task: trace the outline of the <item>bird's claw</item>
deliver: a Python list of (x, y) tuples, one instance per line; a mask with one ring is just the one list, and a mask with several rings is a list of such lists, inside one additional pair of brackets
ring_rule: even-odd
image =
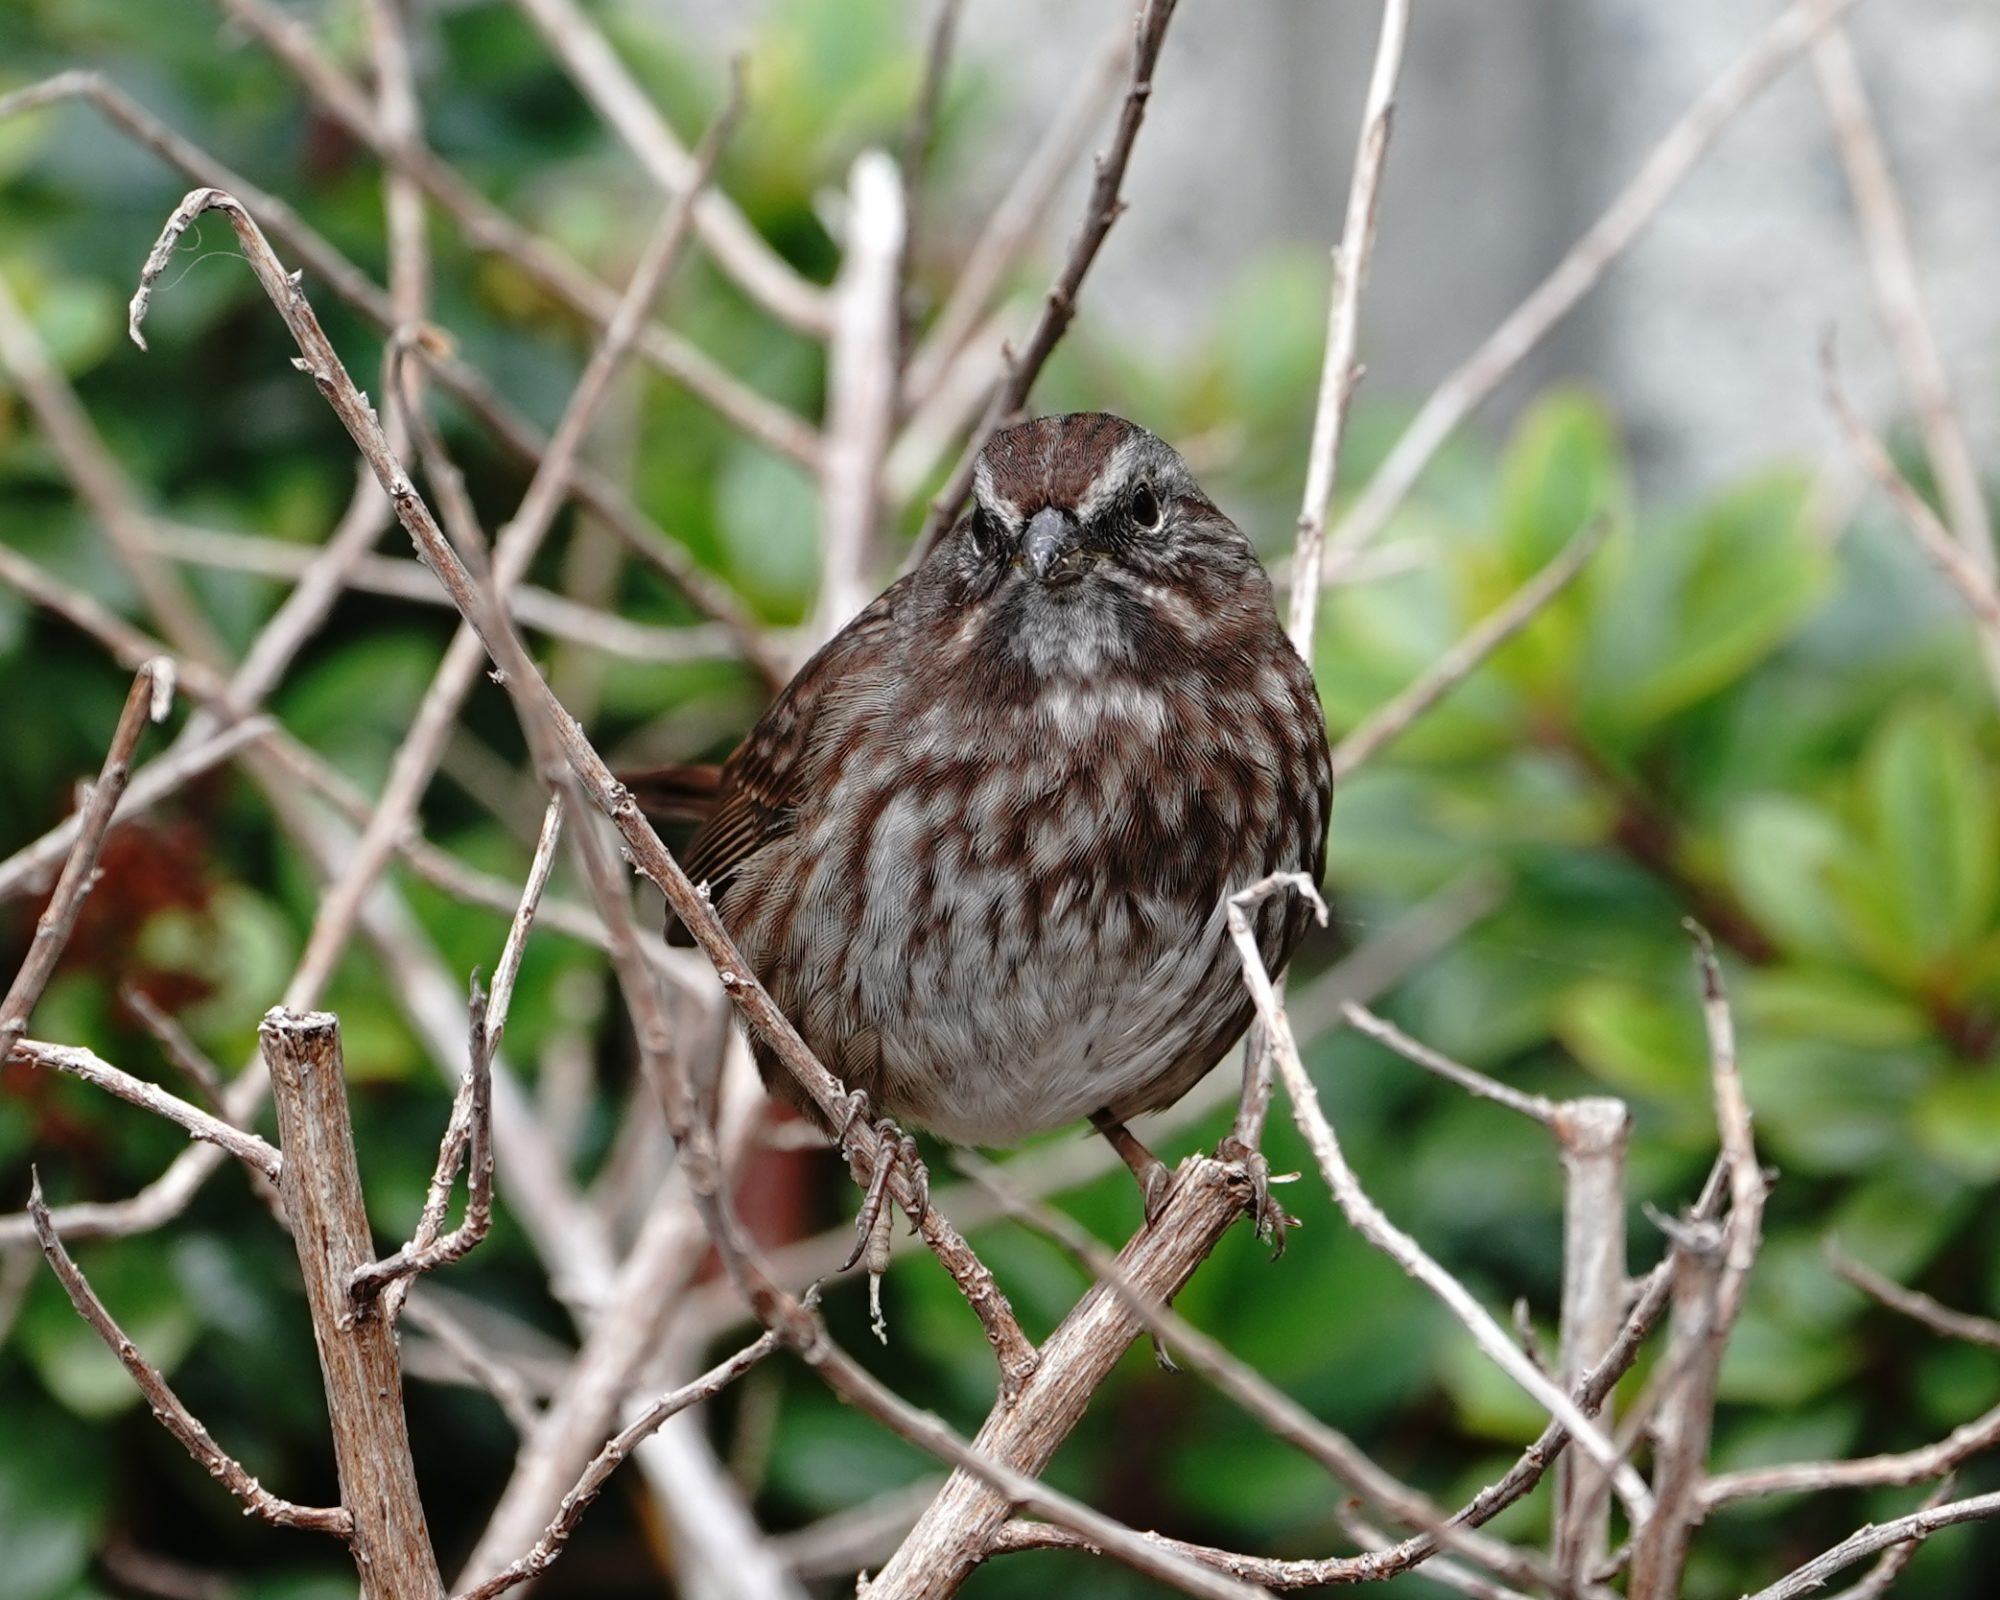
[[(910, 1213), (913, 1234), (918, 1231), (929, 1210), (929, 1175), (914, 1139), (900, 1130), (895, 1121), (885, 1118), (875, 1121), (873, 1131), (877, 1142), (876, 1159), (856, 1220), (857, 1245), (840, 1270), (850, 1270), (867, 1256), (871, 1277), (886, 1269), (888, 1250), (888, 1189), (898, 1166), (904, 1170), (915, 1194)], [(867, 1100), (860, 1090), (849, 1097), (849, 1111), (839, 1136), (843, 1151), (854, 1123)]]
[(1272, 1244), (1272, 1260), (1278, 1259), (1284, 1252), (1288, 1229), (1302, 1225), (1300, 1219), (1291, 1216), (1273, 1200), (1270, 1190), (1273, 1183), (1291, 1181), (1297, 1174), (1272, 1175), (1268, 1160), (1261, 1151), (1250, 1147), (1232, 1134), (1224, 1138), (1217, 1146), (1217, 1158), (1242, 1166), (1251, 1186), (1249, 1212), (1256, 1237)]

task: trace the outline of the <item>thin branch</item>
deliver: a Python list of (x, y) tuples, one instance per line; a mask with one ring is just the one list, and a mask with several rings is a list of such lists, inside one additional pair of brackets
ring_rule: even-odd
[(1366, 1194), (1345, 1157), (1303, 1065), (1289, 1022), (1277, 997), (1250, 924), (1247, 908), (1270, 895), (1295, 891), (1308, 897), (1323, 920), (1327, 912), (1315, 886), (1303, 873), (1279, 873), (1229, 899), (1228, 926), (1242, 960), (1246, 981), (1268, 1034), (1279, 1075), (1293, 1104), (1295, 1117), (1337, 1202), (1356, 1230), (1445, 1303), (1494, 1362), (1571, 1434), (1578, 1444), (1611, 1473), (1620, 1494), (1640, 1521), (1651, 1511), (1651, 1497), (1642, 1481), (1599, 1427), (1566, 1394), (1536, 1370), (1490, 1314), (1408, 1234), (1394, 1226)]
[(1120, 197), (1124, 174), (1152, 92), (1152, 79), (1176, 0), (1144, 0), (1135, 21), (1136, 37), (1131, 78), (1111, 144), (1099, 158), (1083, 220), (1064, 265), (1047, 294), (1040, 317), (1024, 348), (1008, 362), (1007, 372), (947, 482), (932, 502), (912, 557), (920, 560), (949, 523), (970, 489), (974, 462), (994, 431), (1005, 424), (1025, 402), (1037, 376), (1072, 319), (1083, 280), (1124, 204)]
[(2000, 595), (1990, 574), (1985, 572), (1896, 467), (1887, 451), (1854, 411), (1840, 384), (1831, 339), (1822, 349), (1822, 367), (1827, 400), (1857, 458), (1898, 511), (1905, 526), (1926, 555), (1941, 569), (1971, 610), (1984, 641), (2000, 641)]
[(1384, 0), (1376, 53), (1367, 90), (1341, 239), (1336, 251), (1325, 348), (1295, 547), (1288, 633), (1297, 652), (1309, 663), (1313, 658), (1323, 567), (1325, 523), (1336, 485), (1340, 451), (1350, 402), (1360, 375), (1357, 359), (1360, 303), (1370, 269), (1378, 225), (1380, 192), (1410, 14), (1410, 0)]
[(195, 1085), (212, 1110), (224, 1103), (225, 1085), (219, 1068), (194, 1042), (176, 1020), (157, 1006), (147, 994), (130, 983), (120, 988), (120, 999), (153, 1037), (175, 1067)]
[[(378, 125), (366, 97), (331, 64), (303, 24), (267, 0), (220, 0), (226, 12), (260, 39), (300, 81), (315, 102), (350, 134), (386, 162), (410, 174), (438, 206), (452, 217), (472, 244), (504, 256), (542, 288), (572, 310), (608, 331), (617, 313), (617, 295), (542, 238), (528, 233), (423, 145), (395, 145)], [(698, 397), (749, 436), (810, 468), (817, 464), (818, 438), (810, 427), (784, 407), (751, 390), (689, 342), (659, 325), (647, 324), (634, 345), (641, 357)], [(677, 209), (689, 191), (681, 191), (671, 209)]]
[(1016, 260), (1042, 226), (1058, 187), (1082, 154), (1090, 130), (1097, 125), (1127, 71), (1135, 48), (1134, 30), (1121, 15), (1026, 159), (1020, 163), (1014, 181), (991, 209), (982, 230), (960, 264), (944, 307), (909, 363), (903, 386), (903, 410), (912, 414), (929, 410), (961, 366), (968, 345), (986, 345), (987, 307)]
[(696, 230), (717, 264), (748, 296), (789, 326), (808, 335), (825, 336), (833, 320), (826, 290), (808, 281), (773, 249), (726, 196), (706, 187), (698, 156), (691, 155), (584, 10), (572, 0), (516, 0), (583, 95), (633, 152), (654, 182), (672, 196), (698, 193), (694, 214)]
[(1529, 623), (1576, 578), (1610, 531), (1610, 518), (1599, 515), (1586, 524), (1552, 560), (1454, 644), (1405, 689), (1337, 742), (1330, 756), (1336, 786), (1398, 737), (1482, 665), (1490, 656)]
[(807, 644), (812, 648), (831, 635), (867, 602), (873, 590), (874, 548), (879, 523), (882, 470), (894, 420), (900, 348), (899, 272), (906, 235), (903, 190), (892, 162), (879, 151), (864, 151), (854, 162), (849, 181), (844, 255), (833, 293), (834, 320), (829, 344), (825, 433), (821, 456), (821, 585)]
[(7, 1059), (44, 1069), (62, 1072), (183, 1127), (193, 1137), (218, 1148), (274, 1182), (280, 1178), (281, 1153), (263, 1139), (170, 1093), (157, 1085), (131, 1075), (107, 1063), (87, 1049), (23, 1039), (14, 1043)]
[(1835, 1461), (1792, 1463), (1744, 1469), (1711, 1477), (1701, 1490), (1704, 1511), (1750, 1498), (1851, 1488), (1910, 1487), (1938, 1479), (1974, 1456), (2000, 1446), (2000, 1406), (1995, 1406), (1979, 1417), (1959, 1426), (1943, 1439), (1909, 1451)]
[[(1728, 1329), (1720, 1307), (1726, 1264), (1726, 1230), (1713, 1223), (1674, 1225), (1673, 1335), (1655, 1387), (1656, 1412), (1653, 1418), (1655, 1510), (1639, 1527), (1633, 1541), (1630, 1586), (1631, 1600), (1674, 1600), (1679, 1595), (1692, 1534), (1700, 1516), (1700, 1493), (1713, 1422), (1716, 1377)], [(1627, 1423), (1635, 1428), (1646, 1408), (1636, 1405)]]
[[(1630, 1286), (1626, 1254), (1626, 1155), (1632, 1120), (1624, 1101), (1589, 1095), (1556, 1106), (1552, 1128), (1558, 1140), (1563, 1178), (1563, 1257), (1559, 1352), (1559, 1381), (1572, 1392), (1616, 1340)], [(1608, 1548), (1609, 1486), (1598, 1466), (1572, 1451), (1560, 1465), (1552, 1545), (1558, 1570), (1568, 1582), (1581, 1582), (1601, 1564)], [(1616, 1423), (1608, 1396), (1601, 1416), (1607, 1429)]]
[(122, 560), (147, 607), (188, 654), (210, 664), (221, 658), (221, 648), (214, 630), (179, 573), (150, 556), (142, 546), (146, 515), (119, 463), (93, 425), (66, 377), (50, 360), (37, 331), (20, 306), (4, 275), (0, 275), (0, 363), (11, 371), (42, 432), (76, 492)]
[(1342, 572), (1348, 559), (1373, 540), (1410, 493), (1441, 446), (1592, 289), (1708, 153), (1738, 114), (1856, 0), (1793, 0), (1701, 94), (1649, 154), (1633, 178), (1549, 274), (1475, 351), (1434, 390), (1328, 539), (1325, 553), (1330, 577)]
[(894, 275), (897, 327), (894, 377), (899, 390), (908, 355), (912, 313), (909, 276), (916, 249), (925, 169), (931, 156), (940, 108), (965, 0), (938, 0), (919, 81), (901, 143), (897, 162), (902, 203), (903, 228)]
[[(726, 626), (667, 627), (640, 623), (534, 585), (521, 583), (509, 594), (509, 609), (521, 625), (547, 635), (632, 660), (651, 663), (680, 663), (742, 654), (739, 640)], [(323, 552), (275, 539), (167, 523), (152, 530), (147, 541), (152, 548), (179, 561), (276, 578), (296, 579), (308, 571)], [(350, 588), (430, 606), (449, 607), (434, 578), (414, 560), (369, 555), (356, 563), (349, 577)], [(577, 480), (590, 476), (590, 469), (581, 462), (574, 467), (570, 487), (583, 499)], [(380, 501), (380, 491), (370, 480), (370, 496)]]
[[(1911, 1540), (1890, 1546), (1883, 1552), (1870, 1572), (1856, 1583), (1836, 1596), (1833, 1600), (1879, 1600), (1891, 1590), (1920, 1548), (1922, 1540)], [(1930, 1510), (1947, 1502), (1954, 1486), (1954, 1480), (1948, 1477), (1939, 1482), (1925, 1498), (1919, 1508), (1920, 1512)]]
[(268, 1493), (241, 1465), (223, 1451), (107, 1311), (69, 1255), (56, 1231), (42, 1194), (38, 1174), (32, 1172), (28, 1208), (44, 1254), (77, 1311), (125, 1367), (161, 1424), (183, 1445), (200, 1466), (245, 1504), (246, 1512), (276, 1525), (326, 1533), (345, 1539), (353, 1536), (353, 1519), (345, 1509), (302, 1507)]
[(148, 721), (162, 721), (171, 707), (174, 677), (170, 663), (158, 659), (141, 667), (127, 696), (100, 771), (78, 815), (76, 841), (35, 928), (27, 954), (0, 1004), (0, 1061), (6, 1058), (21, 1035), (75, 929), (84, 901), (96, 879), (98, 859), (114, 813), (130, 778), (132, 756)]
[[(468, 1065), (450, 1116), (417, 1230), (409, 1242), (393, 1254), (357, 1268), (347, 1288), (357, 1305), (366, 1305), (395, 1285), (460, 1260), (485, 1239), (491, 1220), (494, 1164), (491, 1135), (492, 1068), (491, 1055), (496, 1036), (489, 1028), (486, 996), (475, 979), (468, 1007)], [(467, 1205), (461, 1225), (447, 1234), (440, 1234), (446, 1202), (461, 1159), (469, 1163)], [(392, 1321), (402, 1299), (400, 1293), (384, 1301), (384, 1316)]]
[[(1845, 168), (1879, 313), (1914, 406), (1925, 449), (1958, 544), (1989, 591), (1997, 581), (1994, 533), (1984, 486), (1951, 391), (1950, 380), (1926, 308), (1904, 208), (1849, 37), (1843, 26), (1830, 27), (1813, 46), (1812, 63)], [(2000, 637), (1984, 639), (1989, 674), (2000, 687)]]
[[(513, 1364), (492, 1352), (459, 1317), (451, 1313), (434, 1293), (411, 1293), (399, 1309), (408, 1323), (427, 1335), (471, 1383), (491, 1394), (518, 1435), (527, 1439), (538, 1424), (541, 1416), (529, 1383)], [(413, 1352), (417, 1347), (405, 1340), (403, 1351), (405, 1370), (410, 1376), (420, 1376)]]
[[(385, 335), (394, 336), (399, 323), (392, 298), (277, 197), (267, 193), (167, 127), (96, 72), (70, 71), (0, 97), (0, 118), (67, 99), (81, 99), (95, 106), (110, 123), (194, 184), (233, 193), (303, 262), (309, 275), (322, 281)], [(774, 690), (789, 677), (731, 593), (697, 565), (685, 549), (650, 520), (609, 476), (580, 460), (571, 465), (570, 490), (636, 553), (659, 569), (700, 610), (723, 625)], [(468, 363), (420, 345), (439, 382), (512, 452), (533, 466), (548, 447), (537, 429), (496, 396), (489, 385)], [(387, 517), (388, 505), (364, 466), (361, 475), (366, 504), (356, 508), (371, 525)], [(264, 646), (277, 644), (276, 638), (262, 638), (245, 657), (246, 674)], [(320, 552), (330, 557), (344, 543), (338, 533)], [(354, 529), (357, 538), (370, 541), (378, 527)], [(540, 604), (531, 597), (524, 604), (524, 617)], [(317, 610), (310, 606), (308, 627), (317, 623)], [(303, 584), (293, 599), (310, 599)]]
[(1564, 1108), (1545, 1096), (1520, 1090), (1463, 1065), (1416, 1040), (1360, 1004), (1350, 1001), (1341, 1006), (1341, 1015), (1350, 1027), (1382, 1044), (1419, 1067), (1454, 1084), (1477, 1097), (1493, 1101), (1554, 1130)]
[(1793, 1600), (1818, 1588), (1830, 1577), (1879, 1550), (1912, 1541), (1922, 1541), (1944, 1528), (1967, 1522), (2000, 1516), (2000, 1491), (1941, 1504), (1880, 1525), (1866, 1525), (1841, 1543), (1746, 1600)]
[(1950, 1308), (1926, 1294), (1905, 1287), (1842, 1252), (1834, 1241), (1828, 1240), (1824, 1251), (1828, 1265), (1837, 1276), (1873, 1299), (1941, 1335), (1991, 1349), (2000, 1349), (2000, 1321)]
[[(1012, 1216), (1058, 1243), (1119, 1296), (1175, 1360), (1197, 1370), (1269, 1434), (1306, 1454), (1343, 1486), (1400, 1523), (1431, 1535), (1432, 1543), (1419, 1552), (1401, 1552), (1389, 1566), (1372, 1556), (1272, 1563), (1256, 1574), (1257, 1581), (1284, 1588), (1384, 1577), (1423, 1564), (1440, 1544), (1450, 1546), (1490, 1569), (1525, 1583), (1546, 1587), (1556, 1582), (1554, 1571), (1535, 1556), (1452, 1523), (1443, 1509), (1387, 1472), (1342, 1433), (1317, 1420), (1289, 1395), (1158, 1299), (1136, 1288), (1110, 1252), (1070, 1219), (1014, 1190), (997, 1167), (963, 1151), (958, 1163), (976, 1181), (996, 1195)], [(1196, 1555), (1244, 1577), (1231, 1563)]]
[(457, 1596), (457, 1600), (489, 1600), (542, 1574), (556, 1561), (586, 1508), (597, 1498), (612, 1473), (645, 1440), (673, 1416), (712, 1397), (775, 1351), (780, 1343), (775, 1333), (767, 1332), (698, 1378), (658, 1397), (602, 1447), (572, 1489), (562, 1497), (560, 1509), (531, 1550), (503, 1570)]
[(549, 800), (515, 916), (511, 922), (496, 969), (486, 1016), (485, 1048), (488, 1052), (497, 1049), (503, 1036), (516, 978), (525, 952), (527, 939), (554, 863), (555, 850), (564, 819), (564, 797), (557, 791)]
[(1761, 1224), (1768, 1186), (1754, 1146), (1751, 1117), (1738, 1060), (1734, 1025), (1713, 941), (1705, 929), (1691, 919), (1683, 922), (1694, 943), (1694, 960), (1699, 977), (1702, 1012), (1709, 1046), (1715, 1113), (1729, 1170), (1731, 1205), (1725, 1240), (1726, 1256), (1718, 1297), (1719, 1340), (1715, 1359), (1720, 1360), (1720, 1340), (1726, 1340), (1740, 1311), (1749, 1275), (1761, 1242)]

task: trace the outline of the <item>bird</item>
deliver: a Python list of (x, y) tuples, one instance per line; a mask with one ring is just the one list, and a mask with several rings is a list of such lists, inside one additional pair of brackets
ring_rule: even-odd
[[(1004, 1146), (1087, 1119), (1137, 1177), (1149, 1222), (1165, 1202), (1172, 1175), (1125, 1125), (1186, 1095), (1246, 1029), (1254, 1008), (1225, 922), (1229, 897), (1277, 872), (1323, 875), (1332, 788), (1325, 720), (1310, 670), (1279, 625), (1270, 581), (1248, 537), (1206, 496), (1178, 452), (1150, 431), (1108, 412), (1040, 416), (994, 433), (975, 459), (969, 506), (929, 552), (808, 660), (721, 768), (663, 768), (629, 778), (643, 806), (701, 822), (681, 855), (759, 980), (820, 1059), (876, 1115), (964, 1146)], [(1310, 912), (1298, 896), (1276, 895), (1256, 907), (1251, 926), (1267, 970), (1280, 974), (1303, 938)], [(770, 1049), (754, 1049), (767, 1088), (826, 1125)], [(670, 915), (669, 940), (693, 942)]]

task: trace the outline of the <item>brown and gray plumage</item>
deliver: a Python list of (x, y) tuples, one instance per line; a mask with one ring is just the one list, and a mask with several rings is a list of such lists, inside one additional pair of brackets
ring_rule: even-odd
[[(1175, 1102), (1215, 1065), (1248, 1024), (1252, 1008), (1224, 922), (1227, 897), (1276, 870), (1322, 871), (1331, 783), (1324, 723), (1310, 674), (1279, 627), (1269, 582), (1247, 538), (1205, 496), (1176, 452), (1152, 434), (1109, 414), (1038, 418), (995, 435), (976, 464), (973, 507), (918, 568), (879, 597), (801, 669), (697, 803), (707, 816), (683, 857), (761, 980), (827, 1066), (888, 1116), (964, 1144), (1002, 1144), (1088, 1117), (1111, 1136), (1157, 1203), (1165, 1174), (1119, 1124)], [(1279, 972), (1301, 939), (1308, 913), (1294, 896), (1268, 900), (1255, 921), (1266, 965)], [(766, 1084), (797, 1103), (790, 1076), (760, 1047)]]

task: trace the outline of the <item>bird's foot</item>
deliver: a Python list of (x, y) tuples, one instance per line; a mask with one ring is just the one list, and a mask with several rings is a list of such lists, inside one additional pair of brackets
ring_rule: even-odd
[(1251, 1185), (1250, 1215), (1256, 1237), (1272, 1244), (1274, 1261), (1283, 1255), (1288, 1229), (1302, 1225), (1300, 1219), (1291, 1216), (1273, 1200), (1270, 1190), (1273, 1184), (1297, 1181), (1298, 1173), (1272, 1174), (1268, 1160), (1261, 1151), (1250, 1147), (1232, 1134), (1225, 1137), (1217, 1146), (1217, 1159), (1242, 1166)]
[[(876, 1159), (856, 1220), (857, 1244), (840, 1269), (843, 1273), (862, 1263), (869, 1277), (871, 1331), (886, 1344), (887, 1331), (880, 1298), (881, 1280), (889, 1264), (893, 1209), (888, 1203), (889, 1189), (897, 1169), (902, 1167), (914, 1192), (910, 1214), (913, 1233), (918, 1231), (929, 1209), (929, 1176), (914, 1139), (903, 1133), (892, 1119), (877, 1119), (871, 1128), (876, 1142)], [(847, 1111), (838, 1134), (838, 1144), (845, 1154), (855, 1125), (866, 1113), (869, 1103), (864, 1092), (856, 1090), (849, 1097)]]
[(1120, 1122), (1106, 1110), (1093, 1113), (1090, 1119), (1094, 1128), (1103, 1136), (1132, 1172), (1141, 1189), (1145, 1221), (1150, 1225), (1164, 1209), (1173, 1187), (1173, 1172)]

